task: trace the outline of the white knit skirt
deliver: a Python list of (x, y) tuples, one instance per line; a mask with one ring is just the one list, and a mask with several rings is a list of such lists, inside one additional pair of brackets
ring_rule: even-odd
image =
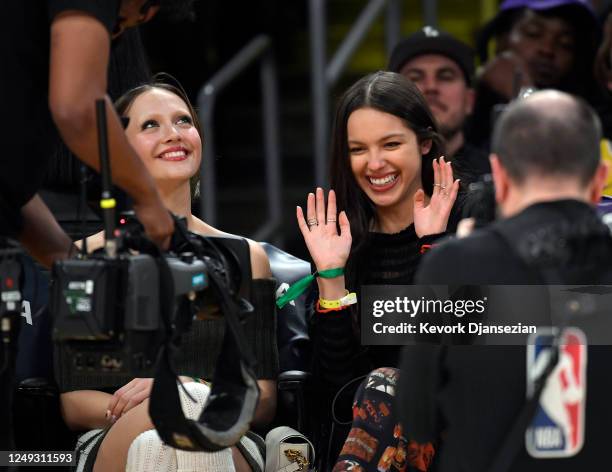
[[(187, 472), (204, 471), (235, 472), (231, 449), (227, 448), (216, 452), (191, 452), (175, 449), (163, 443), (155, 429), (141, 433), (133, 441), (128, 452), (126, 472), (147, 472), (152, 471)], [(179, 394), (183, 411), (188, 419), (198, 420), (205, 402), (210, 392), (210, 388), (205, 384), (194, 382), (190, 382), (182, 384), (196, 402), (191, 401), (180, 387)], [(93, 430), (80, 437), (77, 448), (88, 439), (97, 436), (81, 451), (76, 470), (79, 472), (84, 470), (84, 465), (90, 450), (103, 439), (102, 430)], [(253, 441), (245, 436), (240, 441), (243, 449), (245, 449), (263, 470), (264, 459)]]

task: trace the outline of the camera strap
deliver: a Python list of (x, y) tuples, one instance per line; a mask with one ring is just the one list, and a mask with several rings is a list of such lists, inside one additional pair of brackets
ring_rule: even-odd
[(172, 321), (172, 307), (174, 298), (171, 273), (163, 257), (159, 257), (161, 300), (160, 310), (167, 328), (166, 340), (159, 355), (155, 378), (150, 398), (149, 413), (158, 433), (164, 442), (175, 448), (192, 451), (216, 451), (236, 444), (249, 428), (259, 397), (259, 392), (254, 371), (254, 359), (240, 320), (241, 313), (251, 311), (252, 307), (248, 302), (232, 295), (221, 275), (214, 270), (208, 270), (210, 286), (218, 300), (226, 323), (226, 328), (220, 353), (217, 359), (210, 393), (198, 421), (187, 419), (182, 409), (177, 384), (178, 379), (173, 364), (174, 355), (179, 345), (181, 336), (190, 326), (194, 311), (193, 303), (185, 297), (179, 302), (176, 318)]
[[(535, 415), (540, 402), (540, 398), (546, 386), (548, 380), (558, 363), (560, 354), (560, 343), (568, 321), (565, 318), (558, 328), (551, 342), (551, 354), (540, 374), (534, 381), (533, 393), (524, 404), (514, 422), (501, 443), (489, 468), (488, 472), (505, 472), (509, 471), (524, 445), (525, 432)], [(533, 282), (544, 285), (553, 285), (562, 283), (557, 269), (553, 266), (541, 263), (533, 254), (538, 254), (542, 251), (534, 251), (534, 244), (540, 244), (538, 238), (530, 237), (533, 233), (527, 234), (510, 225), (505, 233), (494, 227), (493, 231), (524, 264), (528, 269)], [(552, 233), (556, 235), (563, 234), (561, 229)]]

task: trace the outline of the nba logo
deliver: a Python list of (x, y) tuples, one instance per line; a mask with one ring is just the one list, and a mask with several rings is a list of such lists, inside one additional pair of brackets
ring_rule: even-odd
[[(576, 328), (566, 328), (559, 342), (559, 358), (557, 364), (550, 374), (543, 390), (533, 419), (526, 432), (526, 449), (533, 458), (564, 458), (573, 456), (579, 452), (583, 446), (586, 396), (586, 371), (587, 359), (586, 338), (583, 332)], [(527, 353), (527, 396), (531, 397), (535, 388), (534, 383), (548, 364), (552, 351), (551, 345), (554, 338), (551, 330), (545, 331), (538, 327), (538, 333), (530, 337)]]

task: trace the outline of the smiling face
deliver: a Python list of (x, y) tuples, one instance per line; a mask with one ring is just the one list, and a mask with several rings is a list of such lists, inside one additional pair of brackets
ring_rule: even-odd
[(126, 130), (128, 139), (157, 183), (162, 186), (174, 186), (189, 183), (189, 179), (200, 169), (202, 145), (200, 136), (195, 126), (187, 104), (178, 96), (171, 92), (158, 88), (154, 88), (140, 94), (132, 103), (125, 115), (129, 118), (129, 124)]
[(415, 133), (406, 126), (403, 120), (394, 115), (371, 108), (360, 108), (350, 114), (347, 125), (348, 147), (351, 167), (354, 178), (359, 186), (376, 206), (388, 208), (412, 204), (412, 196), (421, 186), (421, 171), (422, 155), (429, 153), (430, 141), (419, 145)]
[(411, 59), (401, 68), (400, 73), (415, 83), (425, 98), (440, 128), (442, 135), (449, 138), (462, 129), (463, 124), (472, 110), (474, 101), (474, 91), (467, 84), (462, 71), (456, 62), (447, 57), (440, 54), (422, 54)]
[(532, 10), (527, 9), (522, 17), (512, 28), (509, 38), (509, 47), (524, 60), (536, 86), (540, 88), (553, 88), (558, 87), (570, 71), (574, 63), (576, 51), (576, 34), (573, 26), (562, 18), (542, 15)]

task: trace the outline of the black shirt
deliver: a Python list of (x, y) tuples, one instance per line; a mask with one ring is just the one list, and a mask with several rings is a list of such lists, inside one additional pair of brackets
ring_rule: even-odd
[(466, 185), (476, 181), (485, 174), (490, 174), (491, 170), (488, 153), (484, 150), (467, 143), (465, 143), (454, 155), (451, 160), (455, 177), (461, 179), (462, 184)]
[[(443, 431), (438, 460), (441, 471), (486, 471), (524, 404), (526, 397), (526, 354), (524, 346), (481, 346), (420, 346), (405, 348), (402, 357), (399, 402), (401, 418), (410, 437), (418, 442), (437, 440)], [(528, 241), (536, 244), (542, 255), (550, 248), (566, 247), (560, 258), (547, 258), (546, 267), (556, 272), (560, 284), (610, 284), (612, 280), (612, 240), (607, 229), (599, 220), (593, 209), (581, 202), (567, 200), (533, 205), (514, 217), (498, 222), (477, 232), (469, 238), (450, 242), (433, 250), (424, 259), (414, 281), (421, 284), (529, 284), (538, 282), (535, 274), (499, 234), (521, 234), (519, 244)], [(587, 370), (585, 440), (583, 449), (574, 457), (563, 459), (535, 459), (528, 455), (523, 444), (511, 470), (525, 472), (596, 470), (607, 461), (612, 415), (612, 377), (610, 373), (612, 350), (609, 346), (590, 346), (588, 350)]]
[(508, 99), (494, 91), (484, 81), (478, 81), (476, 88), (476, 98), (473, 111), (466, 124), (465, 129), (465, 138), (471, 145), (488, 152), (495, 119), (498, 117), (498, 114), (508, 102)]
[(3, 72), (0, 76), (0, 102), (4, 117), (2, 128), (2, 148), (0, 152), (0, 234), (10, 234), (16, 231), (20, 225), (19, 209), (31, 199), (43, 183), (49, 160), (59, 142), (58, 134), (51, 117), (48, 105), (50, 25), (54, 17), (63, 11), (76, 10), (84, 12), (98, 19), (109, 31), (109, 37), (116, 23), (120, 0), (15, 0), (3, 2), (0, 31), (0, 54)]
[[(313, 371), (324, 383), (335, 389), (340, 387), (353, 378), (366, 374), (377, 367), (398, 367), (399, 346), (361, 346), (359, 338), (359, 303), (340, 311), (325, 313), (314, 313), (311, 324), (311, 338), (313, 342)], [(421, 246), (433, 243), (441, 235), (429, 235), (419, 239), (412, 224), (398, 233), (390, 234), (371, 232), (367, 245), (355, 264), (356, 280), (347, 280), (347, 288), (359, 294), (361, 285), (411, 285), (421, 257)]]
[(451, 160), (453, 168), (453, 172), (454, 178), (460, 179), (460, 187), (455, 204), (453, 205), (446, 230), (449, 233), (455, 233), (459, 222), (464, 218), (473, 217), (477, 216), (473, 208), (479, 203), (481, 196), (470, 190), (470, 184), (480, 181), (484, 175), (491, 173), (491, 170), (487, 152), (466, 142), (454, 155)]

